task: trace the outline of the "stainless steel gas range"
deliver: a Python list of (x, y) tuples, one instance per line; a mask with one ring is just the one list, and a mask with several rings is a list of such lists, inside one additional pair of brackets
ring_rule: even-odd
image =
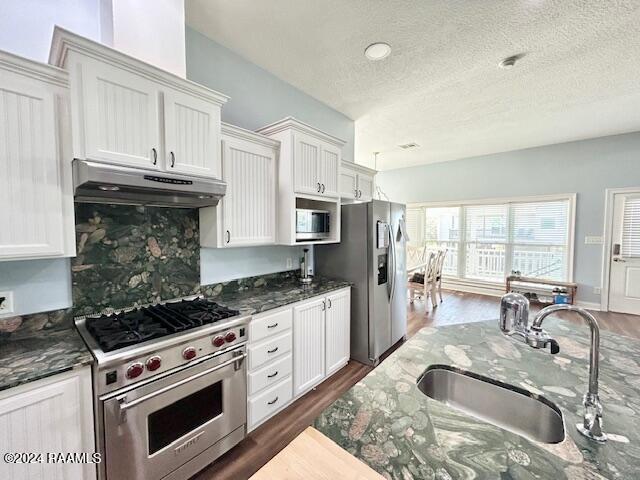
[(77, 328), (95, 357), (93, 373), (97, 447), (104, 457), (99, 467), (99, 479), (104, 480), (185, 480), (212, 462), (244, 438), (246, 431), (246, 353), (247, 325), (251, 317), (201, 298), (193, 298), (95, 316), (76, 318)]

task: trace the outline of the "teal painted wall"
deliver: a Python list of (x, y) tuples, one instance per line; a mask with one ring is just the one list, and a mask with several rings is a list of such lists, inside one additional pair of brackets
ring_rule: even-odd
[(416, 202), (469, 200), (474, 199), (566, 193), (577, 193), (574, 269), (574, 279), (579, 284), (578, 297), (581, 301), (599, 303), (601, 295), (594, 293), (594, 287), (600, 287), (601, 279), (602, 245), (584, 245), (585, 236), (600, 236), (604, 234), (604, 218), (605, 188), (640, 187), (640, 132), (627, 134), (553, 145), (414, 167), (381, 172), (377, 177), (378, 184), (391, 200), (406, 203)]

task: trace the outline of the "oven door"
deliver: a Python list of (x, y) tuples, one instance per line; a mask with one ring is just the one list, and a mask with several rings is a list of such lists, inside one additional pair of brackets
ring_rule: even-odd
[(236, 429), (246, 424), (246, 353), (243, 347), (202, 362), (148, 384), (104, 400), (104, 421), (106, 474), (107, 480), (136, 479), (153, 480), (160, 479), (190, 460)]

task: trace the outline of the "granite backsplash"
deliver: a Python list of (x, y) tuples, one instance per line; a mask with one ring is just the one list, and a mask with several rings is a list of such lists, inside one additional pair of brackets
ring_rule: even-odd
[(198, 210), (92, 204), (76, 204), (77, 256), (71, 260), (73, 308), (0, 319), (0, 340), (11, 338), (25, 338), (43, 330), (57, 331), (71, 327), (74, 317), (99, 312), (108, 308), (119, 309), (202, 293), (211, 298), (225, 293), (280, 283), (296, 275), (294, 271), (251, 277), (205, 286), (200, 286), (200, 256)]
[(76, 204), (77, 256), (71, 260), (73, 308), (0, 319), (0, 340), (25, 338), (43, 330), (57, 331), (71, 327), (74, 317), (99, 312), (108, 308), (118, 309), (202, 293), (209, 297), (216, 297), (220, 294), (279, 283), (295, 276), (295, 271), (284, 272), (240, 279), (206, 286), (200, 286), (200, 256), (198, 210), (92, 204)]

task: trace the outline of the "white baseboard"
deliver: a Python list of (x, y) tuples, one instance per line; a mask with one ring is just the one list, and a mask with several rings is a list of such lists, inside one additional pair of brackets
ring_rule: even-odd
[(599, 311), (601, 311), (601, 304), (596, 302), (595, 302), (576, 301), (575, 305), (582, 308), (590, 310)]

